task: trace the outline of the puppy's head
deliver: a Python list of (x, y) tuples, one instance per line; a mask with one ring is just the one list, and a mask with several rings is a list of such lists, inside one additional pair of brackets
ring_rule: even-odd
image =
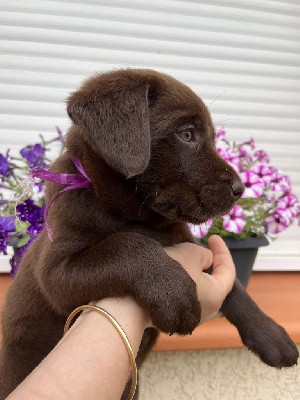
[(233, 204), (243, 193), (244, 188), (237, 174), (217, 153), (214, 142), (214, 130), (210, 115), (202, 100), (190, 89), (170, 76), (149, 70), (132, 70), (128, 69), (98, 75), (84, 83), (80, 90), (69, 96), (67, 109), (70, 117), (83, 133), (85, 139), (97, 154), (113, 169), (134, 183), (136, 194), (153, 210), (171, 220), (184, 220), (196, 223), (201, 223), (212, 217), (221, 215), (229, 211)]

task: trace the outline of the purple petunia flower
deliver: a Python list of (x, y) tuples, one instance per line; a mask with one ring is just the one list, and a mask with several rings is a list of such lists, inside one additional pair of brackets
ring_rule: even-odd
[(254, 152), (254, 158), (255, 156), (258, 162), (262, 162), (269, 163), (270, 161), (270, 159), (267, 153), (263, 150), (258, 150)]
[(27, 199), (22, 203), (17, 205), (17, 215), (21, 221), (28, 221), (31, 225), (27, 228), (27, 232), (33, 237), (37, 236), (42, 230), (44, 225), (44, 206), (40, 207), (35, 204), (32, 199)]
[(27, 232), (31, 235), (36, 236), (41, 232), (44, 226), (44, 222), (42, 219), (42, 221), (37, 223), (33, 225), (31, 225), (27, 228)]
[(10, 168), (10, 164), (8, 160), (8, 157), (6, 157), (2, 154), (0, 154), (0, 176), (4, 177), (8, 176)]
[(6, 255), (7, 253), (7, 249), (9, 238), (8, 232), (0, 224), (0, 254), (1, 252)]
[(8, 232), (16, 231), (15, 230), (15, 216), (0, 216), (0, 226), (2, 226), (2, 228)]
[(191, 231), (194, 236), (198, 238), (202, 238), (205, 237), (213, 223), (213, 222), (211, 219), (207, 221), (206, 222), (199, 225), (197, 225), (189, 224), (190, 231)]
[(11, 268), (10, 274), (13, 278), (14, 277), (18, 269), (19, 265), (19, 264), (14, 256), (10, 259), (10, 262), (9, 260)]
[(32, 199), (27, 199), (22, 203), (17, 205), (16, 209), (17, 211), (17, 215), (21, 221), (27, 221), (31, 223), (29, 224), (35, 225), (43, 222), (44, 208), (45, 207), (40, 207), (36, 205)]
[(242, 196), (242, 198), (257, 198), (261, 196), (263, 192), (264, 187), (264, 183), (260, 177), (250, 170), (243, 172), (240, 175), (240, 176), (245, 187), (245, 190)]
[(25, 159), (26, 159), (28, 163), (30, 168), (41, 169), (47, 168), (47, 164), (45, 162), (45, 153), (46, 149), (40, 144), (36, 144), (33, 146), (28, 146), (24, 148), (20, 151), (21, 156)]
[(232, 209), (227, 215), (223, 216), (223, 226), (227, 231), (232, 232), (236, 234), (238, 234), (242, 232), (246, 224), (246, 222), (244, 218), (243, 211), (242, 207), (238, 205), (235, 205)]

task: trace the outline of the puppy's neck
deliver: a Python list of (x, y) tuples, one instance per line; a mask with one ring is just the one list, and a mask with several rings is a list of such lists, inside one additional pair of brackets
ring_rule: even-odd
[(87, 174), (92, 181), (97, 199), (103, 209), (110, 215), (118, 219), (134, 225), (146, 225), (152, 228), (164, 228), (174, 223), (147, 207), (147, 199), (141, 197), (137, 194), (135, 179), (127, 179), (122, 175), (112, 169), (98, 153), (85, 141), (83, 136), (77, 126), (73, 125), (70, 129), (66, 139), (66, 146), (68, 150), (69, 156), (75, 156), (80, 159)]
[(144, 200), (137, 197), (135, 185), (134, 181), (125, 177), (110, 167), (88, 144), (84, 143), (83, 148), (83, 155), (82, 160), (85, 171), (91, 180), (98, 200), (103, 208), (111, 215), (128, 222), (132, 221), (143, 224), (161, 224), (165, 218), (159, 215), (147, 207)]

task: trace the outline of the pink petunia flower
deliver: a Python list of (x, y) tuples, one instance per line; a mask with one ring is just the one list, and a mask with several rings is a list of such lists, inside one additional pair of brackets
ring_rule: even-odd
[(214, 220), (210, 219), (204, 223), (200, 224), (201, 225), (188, 224), (191, 232), (192, 232), (193, 236), (198, 237), (196, 238), (201, 238), (205, 237), (208, 232), (209, 229), (212, 225)]
[(257, 164), (259, 165), (255, 165), (251, 170), (253, 172), (263, 181), (264, 185), (264, 186), (268, 186), (272, 180), (277, 176), (273, 175), (275, 174), (273, 168), (263, 164)]
[(251, 170), (247, 170), (249, 171), (241, 172), (240, 176), (245, 187), (245, 190), (242, 196), (242, 198), (257, 198), (261, 196), (265, 185), (261, 178)]
[(262, 162), (269, 163), (270, 161), (270, 159), (267, 153), (263, 150), (258, 150), (254, 152), (254, 158), (255, 156), (258, 162)]
[(277, 192), (281, 192), (285, 194), (287, 194), (291, 192), (291, 183), (289, 178), (287, 175), (283, 175), (282, 172), (272, 167), (274, 171), (273, 179), (272, 180), (270, 186), (272, 191)]
[(280, 197), (279, 204), (277, 205), (281, 205), (285, 208), (289, 208), (296, 207), (298, 204), (298, 200), (296, 196), (294, 195), (289, 194), (285, 196), (281, 198)]
[(253, 151), (255, 148), (255, 142), (253, 138), (249, 138), (251, 139), (243, 143), (245, 145), (251, 146), (250, 147)]
[(275, 213), (266, 218), (265, 222), (267, 230), (267, 232), (273, 234), (277, 234), (281, 232), (291, 225), (290, 220), (286, 217), (288, 216), (283, 215), (278, 212)]
[(275, 211), (279, 212), (280, 214), (285, 216), (292, 221), (296, 216), (298, 213), (298, 200), (296, 196), (289, 194), (285, 196), (280, 198), (279, 200)]
[(222, 129), (217, 129), (215, 132), (215, 139), (216, 141), (221, 140), (223, 140), (225, 138), (226, 134), (225, 130), (221, 128)]
[(242, 144), (241, 145), (240, 144), (238, 148), (239, 150), (239, 156), (242, 157), (248, 157), (252, 155), (252, 154), (251, 150)]
[(245, 170), (249, 164), (252, 164), (254, 160), (253, 159), (252, 150), (248, 148), (250, 147), (243, 144), (242, 144), (238, 146), (240, 162), (240, 165), (245, 168), (243, 169)]
[(235, 152), (229, 147), (224, 148), (220, 147), (216, 147), (218, 148), (216, 149), (218, 153), (221, 157), (238, 171), (240, 162), (239, 154)]
[(227, 231), (232, 232), (238, 234), (242, 232), (245, 226), (246, 222), (244, 218), (243, 211), (242, 207), (238, 205), (235, 205), (232, 209), (227, 215), (223, 216), (223, 226)]

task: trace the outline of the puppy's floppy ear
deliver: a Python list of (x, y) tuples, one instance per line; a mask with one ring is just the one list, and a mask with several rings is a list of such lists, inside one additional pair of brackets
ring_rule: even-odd
[(67, 102), (67, 110), (70, 117), (81, 129), (87, 140), (95, 151), (102, 156), (107, 163), (113, 168), (129, 178), (143, 172), (147, 166), (150, 158), (150, 128), (148, 98), (148, 80), (138, 80), (116, 72), (110, 75), (103, 74), (89, 80), (77, 91), (70, 96)]

